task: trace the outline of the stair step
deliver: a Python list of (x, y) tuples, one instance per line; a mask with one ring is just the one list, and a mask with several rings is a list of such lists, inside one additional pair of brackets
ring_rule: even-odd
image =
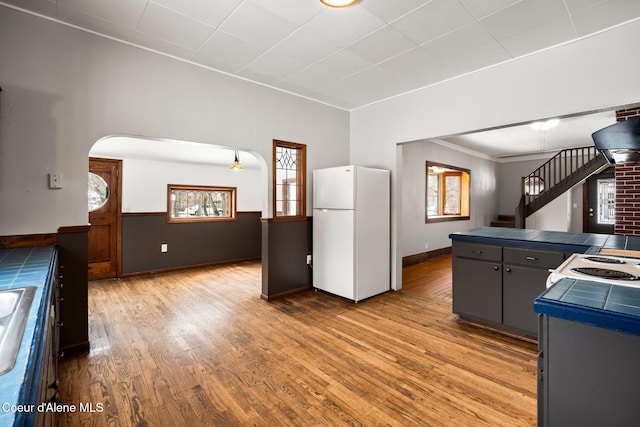
[(513, 221), (495, 220), (497, 221), (491, 221), (490, 225), (493, 227), (513, 228), (515, 228), (515, 220)]
[(507, 215), (501, 214), (499, 215), (498, 216), (498, 221), (508, 221), (515, 222), (515, 215)]

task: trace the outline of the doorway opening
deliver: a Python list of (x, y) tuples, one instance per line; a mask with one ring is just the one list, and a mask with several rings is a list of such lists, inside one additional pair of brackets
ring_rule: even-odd
[[(122, 136), (109, 136), (96, 142), (89, 153), (92, 162), (104, 162), (108, 164), (119, 164), (119, 171), (112, 173), (120, 180), (115, 184), (109, 184), (106, 176), (90, 167), (89, 203), (91, 230), (89, 236), (90, 270), (96, 272), (90, 276), (90, 280), (128, 276), (261, 258), (261, 219), (267, 185), (264, 171), (266, 164), (260, 156), (247, 151), (238, 151), (234, 148), (172, 140)], [(169, 189), (175, 185), (201, 188), (210, 187), (234, 189), (234, 215), (213, 222), (194, 217), (194, 221), (169, 221), (167, 212), (172, 194)], [(107, 209), (112, 215), (112, 226), (103, 226), (97, 222)], [(229, 169), (238, 154), (243, 167), (239, 172)], [(107, 260), (115, 259), (115, 267), (106, 268)], [(115, 205), (114, 211), (109, 210), (111, 200)], [(115, 229), (115, 238), (108, 233)]]

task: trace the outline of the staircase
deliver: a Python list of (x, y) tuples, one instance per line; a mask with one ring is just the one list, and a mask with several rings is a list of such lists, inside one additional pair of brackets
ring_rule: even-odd
[(526, 218), (543, 207), (550, 202), (593, 174), (608, 166), (605, 159), (594, 146), (562, 150), (540, 167), (522, 179), (522, 194), (520, 202), (516, 209), (515, 222), (515, 228), (525, 228)]
[(498, 218), (490, 223), (491, 227), (515, 228), (516, 224), (515, 216), (513, 215), (499, 215)]

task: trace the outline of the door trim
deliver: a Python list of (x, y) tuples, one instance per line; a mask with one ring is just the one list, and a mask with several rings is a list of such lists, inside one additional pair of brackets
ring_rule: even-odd
[[(89, 157), (87, 161), (97, 161), (114, 163), (116, 169), (117, 179), (117, 188), (118, 192), (116, 200), (116, 213), (115, 217), (116, 225), (116, 274), (115, 278), (120, 278), (122, 273), (122, 211), (121, 207), (122, 205), (122, 165), (123, 161), (120, 159), (116, 159), (93, 157)], [(87, 213), (87, 221), (89, 218), (89, 213)]]

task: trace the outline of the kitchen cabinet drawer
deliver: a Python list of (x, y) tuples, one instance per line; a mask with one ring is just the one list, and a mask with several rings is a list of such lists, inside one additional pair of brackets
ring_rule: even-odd
[(462, 242), (454, 242), (452, 246), (452, 255), (455, 257), (461, 257), (479, 259), (501, 262), (502, 260), (502, 247), (478, 243)]
[(549, 269), (558, 267), (564, 260), (564, 253), (562, 252), (543, 250), (537, 250), (525, 248), (520, 248), (504, 247), (504, 263), (522, 265), (533, 267)]

